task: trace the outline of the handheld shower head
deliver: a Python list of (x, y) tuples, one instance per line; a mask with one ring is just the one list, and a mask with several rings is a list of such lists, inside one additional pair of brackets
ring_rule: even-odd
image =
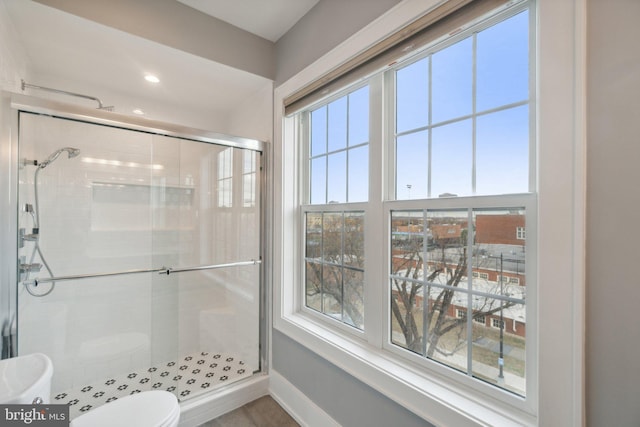
[(54, 152), (44, 161), (39, 163), (38, 168), (43, 169), (58, 158), (63, 152), (67, 152), (69, 158), (74, 158), (80, 154), (80, 150), (76, 148), (69, 147), (65, 147), (59, 149)]

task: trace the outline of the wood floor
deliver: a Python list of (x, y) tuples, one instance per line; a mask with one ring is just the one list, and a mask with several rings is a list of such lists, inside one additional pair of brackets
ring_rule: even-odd
[(264, 396), (239, 408), (207, 423), (201, 425), (200, 427), (299, 427), (299, 424), (281, 407), (269, 396)]

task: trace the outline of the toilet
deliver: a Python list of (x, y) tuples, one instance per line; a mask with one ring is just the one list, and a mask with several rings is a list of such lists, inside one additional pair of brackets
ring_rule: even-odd
[[(70, 426), (77, 427), (111, 427), (116, 426), (129, 427), (177, 427), (180, 416), (180, 407), (176, 397), (171, 393), (166, 391), (154, 390), (127, 396), (101, 406), (73, 419)], [(51, 380), (53, 373), (53, 365), (48, 356), (40, 353), (35, 353), (8, 359), (0, 360), (0, 404), (19, 404), (50, 403), (51, 385)]]
[(70, 424), (71, 427), (111, 427), (116, 426), (147, 427), (174, 427), (178, 425), (180, 414), (180, 408), (176, 397), (171, 393), (166, 391), (154, 390), (127, 396), (101, 406), (73, 419)]

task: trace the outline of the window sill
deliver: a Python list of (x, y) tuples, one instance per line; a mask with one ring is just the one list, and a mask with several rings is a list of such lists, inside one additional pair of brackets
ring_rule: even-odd
[(478, 392), (422, 371), (401, 360), (354, 337), (350, 337), (319, 324), (302, 314), (292, 314), (287, 316), (276, 317), (274, 327), (289, 337), (407, 409), (426, 420), (436, 425), (475, 426), (491, 425), (510, 426), (533, 426), (538, 424), (535, 416), (491, 397), (481, 396)]

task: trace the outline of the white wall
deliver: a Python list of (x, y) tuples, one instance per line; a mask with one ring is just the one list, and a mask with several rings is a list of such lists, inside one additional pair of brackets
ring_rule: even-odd
[(15, 92), (20, 91), (21, 79), (29, 77), (28, 72), (28, 59), (24, 54), (24, 50), (20, 42), (16, 37), (16, 33), (13, 26), (13, 22), (9, 19), (4, 2), (0, 2), (0, 90), (11, 91)]
[(638, 242), (640, 235), (637, 224), (640, 207), (640, 136), (640, 50), (637, 45), (640, 38), (640, 2), (633, 0), (588, 0), (588, 130), (587, 295), (587, 420), (589, 426), (640, 426), (640, 371), (637, 358), (640, 353), (640, 330), (638, 318), (640, 295), (638, 272)]

